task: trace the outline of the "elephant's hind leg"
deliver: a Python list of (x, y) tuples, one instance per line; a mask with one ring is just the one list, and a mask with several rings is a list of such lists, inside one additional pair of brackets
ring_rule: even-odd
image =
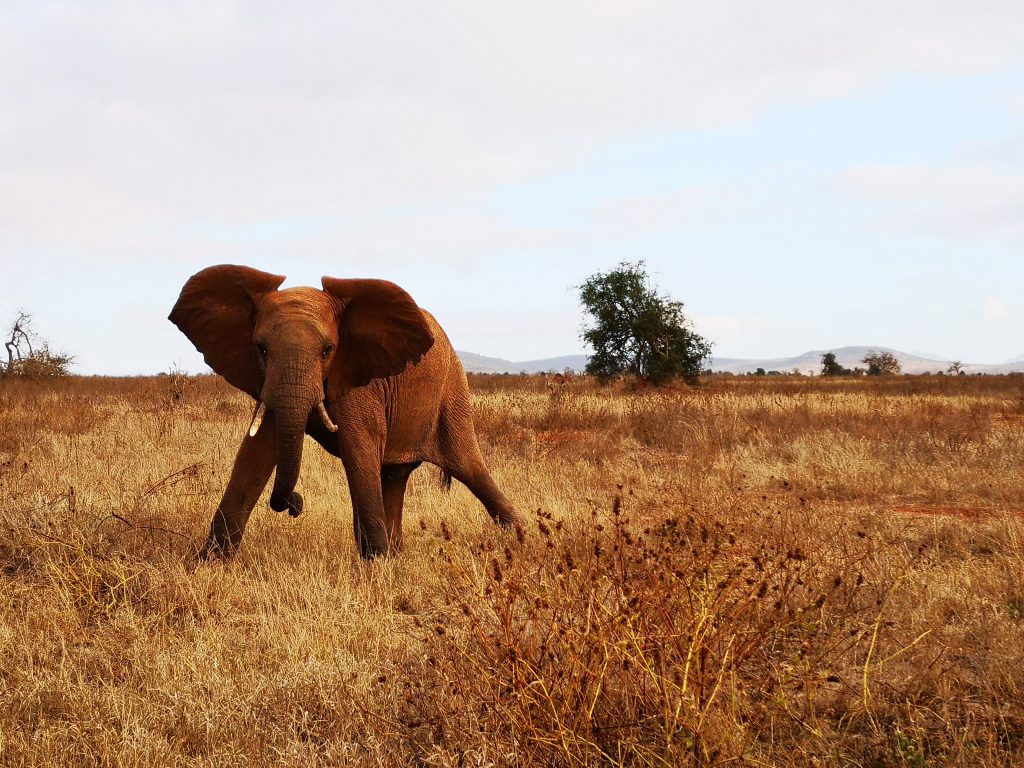
[(419, 466), (420, 462), (403, 464), (385, 465), (381, 471), (381, 478), (386, 530), (391, 551), (396, 551), (401, 547), (402, 537), (402, 523), (404, 500), (408, 479), (412, 472)]
[(485, 507), (488, 513), (495, 522), (504, 527), (510, 527), (516, 524), (518, 520), (518, 515), (513, 505), (496, 484), (480, 456), (479, 462), (458, 462), (456, 467), (447, 463), (443, 468), (453, 477), (468, 487), (469, 489)]
[(276, 435), (270, 414), (254, 437), (246, 436), (239, 448), (227, 487), (211, 523), (209, 536), (200, 556), (204, 558), (211, 556), (229, 557), (236, 551), (241, 541), (248, 518), (260, 495), (268, 482), (276, 463)]
[(467, 392), (455, 398), (453, 403), (448, 403), (442, 413), (439, 432), (440, 457), (437, 463), (441, 469), (468, 487), (485, 507), (489, 515), (499, 524), (506, 527), (515, 525), (518, 520), (518, 515), (513, 505), (493, 480), (480, 451), (473, 426)]

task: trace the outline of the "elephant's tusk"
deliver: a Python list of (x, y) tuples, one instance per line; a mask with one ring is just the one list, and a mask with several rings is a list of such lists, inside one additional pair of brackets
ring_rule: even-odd
[(258, 406), (257, 410), (254, 414), (252, 422), (248, 432), (249, 437), (254, 437), (257, 433), (262, 423), (266, 410), (265, 404), (261, 401)]
[(321, 418), (328, 430), (333, 433), (338, 432), (338, 427), (334, 424), (330, 418), (324, 405), (323, 401), (320, 401), (318, 408)]

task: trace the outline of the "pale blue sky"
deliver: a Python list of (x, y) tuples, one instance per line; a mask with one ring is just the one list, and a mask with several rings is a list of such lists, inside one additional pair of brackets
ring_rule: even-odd
[(318, 284), (320, 275), (385, 277), (399, 282), (442, 321), (457, 348), (519, 361), (579, 352), (581, 316), (573, 286), (623, 260), (645, 259), (658, 286), (683, 302), (720, 357), (778, 357), (851, 344), (881, 345), (973, 362), (1003, 362), (1024, 352), (1024, 5), (1008, 2), (746, 3), (595, 2), (364, 4), (214, 2), (155, 5), (113, 2), (24, 4), (0, 12), (0, 320), (24, 307), (54, 344), (76, 355), (83, 373), (138, 373), (203, 368), (201, 358), (165, 318), (186, 278), (210, 263), (242, 263), (290, 276), (287, 285)]

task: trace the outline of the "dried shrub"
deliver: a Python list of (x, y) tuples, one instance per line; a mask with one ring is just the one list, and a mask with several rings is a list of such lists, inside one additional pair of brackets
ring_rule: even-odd
[[(814, 704), (812, 692), (832, 684), (836, 657), (857, 644), (848, 631), (852, 623), (862, 624), (878, 590), (858, 571), (864, 552), (844, 563), (822, 562), (788, 537), (760, 537), (693, 514), (667, 516), (637, 524), (629, 519), (618, 496), (606, 524), (595, 513), (587, 527), (570, 529), (538, 509), (535, 519), (537, 542), (526, 549), (483, 547), (458, 586), (458, 593), (476, 595), (458, 606), (468, 625), (457, 652), (437, 662), (436, 671), (458, 702), (475, 701), (481, 716), (461, 723), (469, 731), (481, 729), (500, 742), (495, 747), (526, 763), (542, 765), (708, 764), (753, 755), (770, 718), (784, 718), (795, 731)], [(779, 515), (767, 515), (765, 527), (778, 525)], [(448, 712), (448, 720), (459, 722), (458, 713)], [(782, 699), (786, 708), (772, 714)]]

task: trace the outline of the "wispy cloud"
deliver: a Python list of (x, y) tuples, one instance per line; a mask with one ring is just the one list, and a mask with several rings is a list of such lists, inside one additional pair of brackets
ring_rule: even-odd
[(839, 97), (894, 73), (967, 74), (1005, 63), (1024, 42), (1024, 13), (1018, 3), (991, 1), (935, 4), (930, 2), (825, 4), (803, 0), (760, 6), (737, 0), (681, 4), (657, 0), (632, 2), (487, 4), (293, 3), (286, 8), (234, 0), (211, 0), (167, 6), (41, 2), (23, 6), (0, 19), (0, 209), (3, 213), (0, 255), (9, 259), (28, 246), (79, 248), (98, 259), (140, 254), (170, 259), (182, 249), (166, 243), (204, 221), (230, 230), (252, 221), (355, 216), (383, 208), (449, 204), (479, 190), (567, 168), (603, 143), (643, 133), (740, 123), (774, 105)]
[(710, 219), (734, 218), (740, 209), (749, 203), (749, 191), (739, 185), (708, 185), (686, 186), (667, 194), (612, 198), (589, 208), (588, 218), (594, 229), (603, 239), (620, 236), (629, 237), (650, 232), (667, 231), (683, 227), (706, 224)]
[(1020, 307), (1014, 307), (999, 297), (991, 296), (985, 298), (982, 303), (982, 315), (987, 322), (998, 325), (1019, 322), (1021, 315)]
[(763, 330), (764, 324), (762, 320), (754, 316), (749, 315), (729, 314), (695, 313), (693, 319), (695, 330), (706, 338), (714, 341), (716, 345), (716, 350), (727, 349), (741, 343), (753, 334), (759, 333)]
[(875, 224), (888, 230), (972, 240), (995, 240), (1024, 241), (1024, 174), (1013, 174), (990, 164), (945, 168), (881, 166), (859, 168), (842, 175), (834, 181), (834, 188), (841, 193), (873, 206), (871, 217)]

